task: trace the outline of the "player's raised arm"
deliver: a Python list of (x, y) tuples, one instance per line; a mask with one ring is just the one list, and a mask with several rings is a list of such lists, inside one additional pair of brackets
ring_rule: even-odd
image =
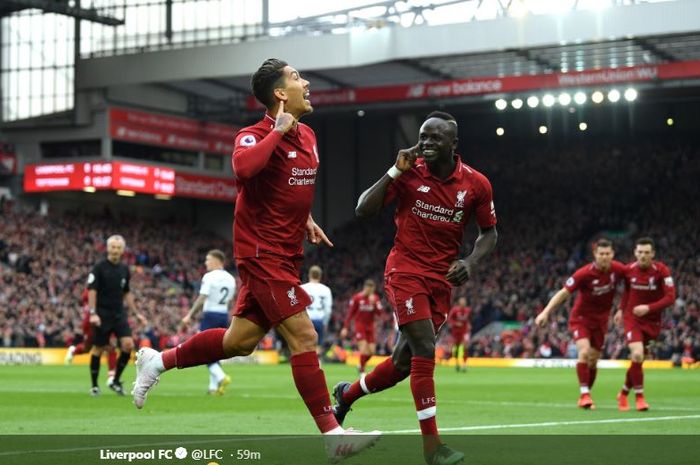
[(275, 148), (286, 132), (296, 124), (296, 120), (291, 113), (285, 112), (284, 107), (284, 102), (280, 100), (277, 107), (275, 125), (274, 130), (258, 141), (256, 135), (242, 132), (237, 137), (233, 154), (232, 161), (233, 170), (235, 175), (238, 179), (247, 179), (253, 177), (265, 168)]
[(384, 204), (388, 189), (394, 180), (413, 167), (418, 155), (418, 144), (408, 149), (404, 149), (399, 151), (397, 156), (396, 163), (372, 186), (363, 192), (359, 198), (355, 211), (356, 215), (361, 218), (366, 218), (374, 216), (378, 214)]

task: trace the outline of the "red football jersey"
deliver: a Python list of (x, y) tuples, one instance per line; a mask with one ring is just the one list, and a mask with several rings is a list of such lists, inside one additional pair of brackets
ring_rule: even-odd
[[(356, 326), (361, 325), (372, 325), (377, 317), (380, 315), (383, 308), (379, 296), (375, 293), (371, 297), (365, 296), (363, 292), (359, 292), (350, 299), (347, 316), (344, 325), (345, 328), (349, 328), (350, 323), (354, 318)], [(372, 303), (370, 297), (375, 301)]]
[[(235, 258), (258, 257), (262, 252), (287, 257), (302, 255), (306, 223), (310, 213), (314, 197), (316, 175), (319, 163), (315, 134), (312, 129), (301, 123), (283, 135), (273, 129), (276, 121), (267, 114), (258, 124), (241, 129), (236, 136), (233, 157), (234, 173), (237, 179), (238, 195), (236, 201), (234, 217), (234, 254)], [(261, 148), (273, 151), (263, 169), (249, 176), (243, 176), (242, 170), (236, 174), (236, 166)]]
[(396, 199), (397, 203), (395, 222), (397, 229), (394, 245), (388, 257), (385, 274), (400, 273), (416, 274), (443, 281), (451, 263), (457, 258), (463, 239), (465, 227), (473, 213), (481, 228), (495, 226), (496, 220), (491, 184), (485, 176), (462, 162), (457, 154), (455, 171), (445, 180), (434, 177), (430, 172), (424, 160), (419, 158), (414, 166), (391, 183), (385, 201), (385, 205)]
[(471, 307), (464, 307), (455, 306), (451, 310), (448, 317), (448, 323), (450, 330), (455, 331), (461, 331), (466, 330), (470, 328)]
[[(625, 290), (621, 304), (624, 318), (626, 323), (632, 322), (636, 320), (646, 323), (661, 324), (662, 310), (674, 303), (676, 298), (675, 286), (669, 268), (661, 262), (653, 261), (651, 266), (646, 269), (641, 269), (636, 261), (627, 265), (625, 277)], [(634, 307), (644, 304), (649, 305), (650, 311), (641, 318), (633, 314)]]
[(613, 260), (609, 269), (604, 272), (596, 267), (594, 263), (588, 264), (578, 269), (566, 281), (564, 287), (571, 293), (579, 291), (573, 306), (570, 317), (570, 322), (603, 322), (608, 320), (613, 302), (617, 285), (623, 282), (626, 267), (623, 263)]

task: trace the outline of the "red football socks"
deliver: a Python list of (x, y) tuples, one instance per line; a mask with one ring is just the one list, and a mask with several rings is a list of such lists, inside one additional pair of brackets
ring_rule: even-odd
[(350, 387), (343, 395), (343, 401), (348, 404), (352, 404), (358, 399), (370, 393), (380, 392), (393, 386), (408, 377), (409, 374), (400, 372), (396, 369), (391, 358), (387, 358), (386, 360), (378, 365), (364, 378), (353, 383)]
[(597, 376), (597, 368), (589, 368), (589, 388), (590, 390), (593, 386)]
[(642, 362), (636, 362), (632, 361), (630, 366), (629, 371), (631, 381), (631, 385), (638, 393), (642, 391), (644, 378), (642, 366)]
[(431, 358), (413, 356), (411, 360), (410, 384), (419, 421), (424, 444), (424, 453), (432, 453), (440, 443), (436, 420), (436, 400), (434, 378), (435, 359)]
[(117, 366), (117, 355), (116, 350), (112, 350), (107, 353), (108, 370), (111, 371), (115, 371)]
[(365, 372), (365, 368), (367, 363), (372, 356), (370, 355), (361, 354), (360, 357), (360, 372), (364, 373)]
[(583, 362), (578, 362), (576, 365), (576, 369), (579, 382), (579, 385), (582, 387), (589, 388), (589, 368), (587, 363)]
[(339, 426), (332, 412), (332, 408), (324, 374), (319, 365), (317, 353), (313, 352), (304, 352), (304, 353), (293, 355), (290, 360), (294, 381), (298, 391), (321, 432), (325, 433), (339, 427)]
[(201, 365), (207, 365), (226, 358), (223, 348), (223, 340), (226, 329), (220, 328), (216, 328), (200, 332), (176, 347), (162, 352), (163, 365), (167, 371), (175, 367), (183, 368)]

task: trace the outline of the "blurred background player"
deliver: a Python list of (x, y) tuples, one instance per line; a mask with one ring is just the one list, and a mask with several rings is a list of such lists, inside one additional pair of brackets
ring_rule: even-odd
[[(207, 271), (202, 278), (199, 294), (188, 313), (182, 320), (183, 326), (188, 326), (196, 314), (203, 309), (203, 315), (200, 325), (200, 332), (213, 328), (229, 328), (229, 307), (236, 290), (236, 282), (234, 277), (224, 269), (225, 261), (225, 255), (221, 250), (215, 249), (208, 252), (205, 259), (205, 266)], [(227, 386), (231, 380), (224, 372), (219, 361), (208, 365), (210, 376), (208, 392), (214, 394), (223, 395)]]
[(643, 391), (644, 377), (642, 365), (645, 357), (645, 347), (652, 341), (657, 339), (661, 330), (661, 321), (663, 310), (673, 304), (676, 298), (676, 291), (670, 269), (663, 263), (655, 260), (655, 244), (652, 238), (644, 237), (637, 240), (634, 252), (636, 261), (627, 266), (625, 276), (625, 288), (619, 309), (615, 316), (615, 324), (623, 322), (625, 338), (630, 352), (631, 365), (627, 371), (624, 385), (617, 397), (619, 410), (626, 411), (630, 409), (627, 396), (631, 388), (635, 388), (636, 398), (636, 410), (641, 411), (649, 410), (649, 405), (645, 400)]
[[(72, 344), (68, 347), (65, 358), (65, 364), (72, 364), (74, 356), (90, 352), (93, 346), (91, 326), (90, 323), (90, 314), (88, 304), (88, 289), (85, 288), (81, 296), (81, 301), (83, 308), (83, 315), (81, 324), (82, 334), (79, 336), (82, 338), (80, 343)], [(107, 350), (108, 374), (107, 385), (111, 386), (113, 382), (116, 370), (117, 360), (117, 354), (115, 345), (110, 341)]]
[(249, 355), (271, 328), (276, 328), (288, 343), (291, 355), (290, 362), (296, 387), (319, 430), (324, 435), (327, 454), (331, 460), (338, 460), (373, 445), (380, 432), (364, 435), (341, 427), (334, 416), (324, 373), (320, 367), (317, 352), (318, 336), (305, 309), (312, 302), (300, 285), (299, 274), (303, 259), (303, 242), (305, 237), (313, 244), (333, 245), (311, 216), (317, 170), (320, 162), (315, 135), (312, 129), (298, 120), (312, 110), (308, 81), (302, 78), (299, 72), (282, 60), (268, 58), (251, 77), (254, 96), (268, 109), (262, 119), (254, 125), (243, 128), (236, 135), (232, 160), (238, 191), (235, 207), (233, 240), (236, 263), (242, 283), (230, 329), (215, 328), (200, 332), (175, 348), (161, 353), (149, 348), (140, 349), (137, 360), (137, 376), (133, 392), (135, 406), (142, 409), (148, 392), (164, 371), (212, 363), (225, 358)]
[(579, 408), (596, 409), (590, 393), (597, 375), (597, 365), (604, 343), (617, 286), (624, 280), (625, 265), (614, 260), (614, 251), (612, 243), (606, 239), (598, 239), (593, 246), (594, 261), (578, 269), (566, 281), (564, 287), (553, 296), (540, 314), (536, 318), (534, 323), (543, 328), (547, 325), (549, 315), (567, 300), (574, 291), (579, 291), (569, 318), (569, 329), (575, 341), (578, 355), (576, 368), (580, 389)]
[(324, 338), (331, 315), (332, 311), (333, 299), (331, 289), (327, 286), (321, 283), (322, 275), (322, 270), (317, 264), (310, 267), (308, 274), (308, 282), (301, 285), (311, 299), (311, 303), (306, 310), (311, 320), (318, 335), (318, 354), (324, 353)]
[(455, 364), (457, 372), (462, 371), (466, 373), (468, 356), (471, 327), (470, 318), (471, 320), (471, 307), (467, 307), (467, 302), (465, 297), (460, 297), (456, 306), (451, 309), (448, 318), (448, 323), (452, 345), (452, 356), (456, 359)]
[(380, 316), (383, 309), (379, 296), (376, 293), (376, 284), (372, 279), (367, 279), (364, 283), (363, 290), (353, 295), (350, 301), (346, 318), (340, 334), (341, 339), (346, 339), (351, 323), (354, 321), (354, 340), (356, 341), (360, 357), (358, 368), (358, 373), (364, 376), (366, 364), (374, 354), (376, 349), (375, 320)]
[(90, 392), (92, 396), (98, 396), (100, 392), (97, 382), (100, 368), (100, 358), (103, 352), (108, 349), (109, 340), (112, 333), (118, 338), (120, 351), (114, 378), (109, 387), (119, 395), (124, 395), (121, 376), (130, 358), (134, 345), (127, 314), (124, 310), (124, 299), (130, 310), (145, 324), (146, 320), (137, 310), (129, 287), (130, 273), (129, 268), (121, 262), (125, 247), (125, 239), (119, 235), (113, 235), (107, 239), (107, 257), (96, 264), (88, 276), (88, 305), (93, 337), (93, 346), (91, 350), (90, 370), (92, 385)]
[[(401, 336), (391, 358), (376, 366), (374, 370), (354, 383), (340, 382), (334, 388), (336, 416), (341, 423), (355, 401), (363, 396), (390, 388), (410, 375), (410, 386), (422, 435), (424, 459), (428, 465), (445, 465), (459, 463), (465, 455), (448, 447), (440, 441), (436, 419), (436, 397), (434, 377), (436, 337), (449, 312), (452, 286), (459, 286), (474, 276), (479, 262), (493, 250), (497, 242), (496, 217), (491, 184), (485, 176), (463, 163), (455, 152), (458, 141), (456, 120), (448, 113), (432, 112), (419, 129), (419, 141), (414, 147), (399, 151), (395, 163), (383, 177), (361, 195), (355, 213), (362, 218), (374, 216), (386, 205), (396, 201), (395, 223), (397, 229), (393, 247), (387, 259), (385, 270), (385, 290), (398, 320)], [(480, 232), (470, 255), (463, 259), (458, 259), (464, 236), (464, 231), (473, 212)]]

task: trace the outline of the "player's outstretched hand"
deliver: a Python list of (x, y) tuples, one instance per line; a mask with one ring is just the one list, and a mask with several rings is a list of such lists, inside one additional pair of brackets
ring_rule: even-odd
[(296, 122), (294, 116), (290, 113), (284, 111), (284, 101), (280, 101), (278, 109), (276, 116), (275, 128), (274, 129), (280, 132), (285, 133), (293, 127)]
[(318, 245), (322, 242), (329, 246), (329, 247), (333, 247), (333, 243), (329, 240), (322, 228), (315, 223), (311, 216), (309, 216), (306, 226), (307, 236), (307, 240), (314, 245)]
[(445, 277), (446, 280), (455, 286), (459, 286), (465, 283), (473, 274), (473, 264), (467, 259), (463, 260), (457, 260), (453, 261)]
[(399, 150), (395, 164), (396, 168), (403, 172), (407, 171), (413, 167), (418, 156), (419, 148), (417, 143), (416, 145), (408, 149)]
[(99, 327), (101, 324), (101, 320), (98, 314), (92, 314), (91, 316), (90, 314), (89, 321), (92, 326), (94, 326)]
[(538, 314), (536, 318), (535, 319), (535, 323), (538, 327), (542, 328), (546, 327), (548, 319), (548, 314), (547, 314), (543, 312), (539, 314)]

